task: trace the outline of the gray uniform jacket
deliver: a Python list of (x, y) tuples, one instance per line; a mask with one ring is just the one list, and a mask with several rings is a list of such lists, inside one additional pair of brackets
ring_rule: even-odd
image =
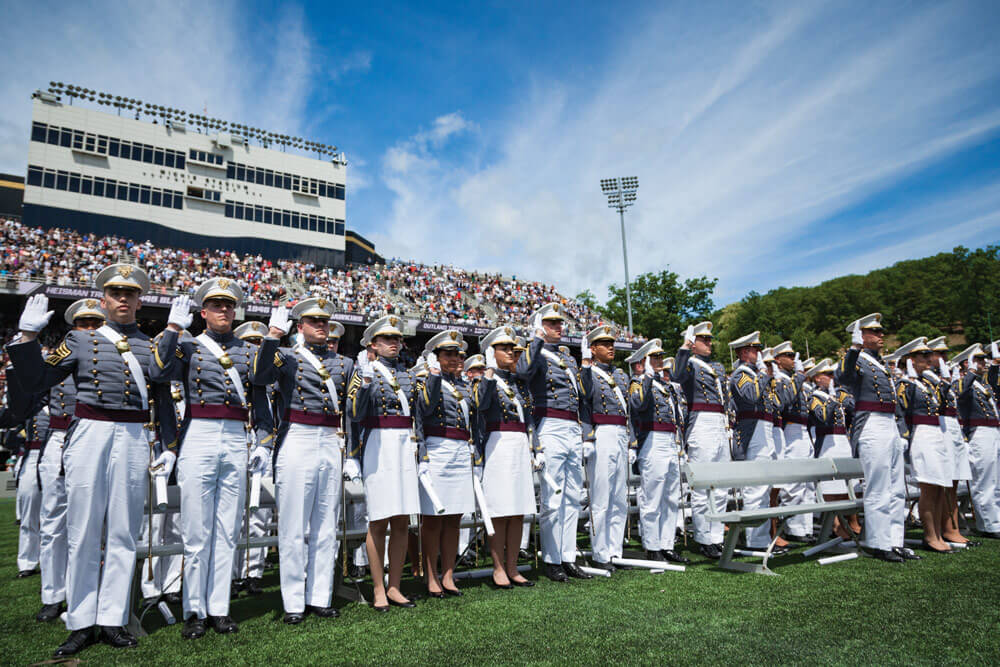
[(206, 330), (207, 335), (221, 348), (238, 373), (247, 405), (242, 406), (239, 394), (222, 363), (210, 350), (192, 336), (179, 340), (178, 332), (168, 329), (158, 336), (149, 368), (151, 379), (161, 385), (161, 391), (170, 392), (170, 381), (180, 381), (183, 385), (183, 395), (188, 399), (183, 421), (178, 425), (173, 409), (162, 414), (161, 437), (168, 447), (181, 447), (188, 427), (192, 418), (239, 419), (255, 428), (259, 444), (269, 444), (275, 435), (265, 388), (250, 385), (250, 365), (257, 348), (253, 344), (235, 337), (232, 332), (219, 334)]
[[(343, 432), (345, 428), (342, 417), (346, 405), (349, 382), (354, 368), (353, 360), (330, 350), (326, 345), (308, 346), (310, 350), (317, 359), (328, 377), (321, 377), (320, 373), (297, 348), (279, 348), (279, 339), (265, 336), (255, 356), (250, 373), (251, 382), (269, 397), (274, 389), (273, 413), (277, 424), (276, 446), (280, 447), (292, 422), (339, 427)], [(335, 405), (327, 387), (325, 379), (330, 379), (337, 394), (337, 401)]]
[(683, 396), (677, 384), (656, 377), (645, 375), (638, 375), (633, 377), (629, 387), (628, 397), (631, 419), (636, 438), (634, 445), (641, 455), (648, 434), (658, 431), (675, 432), (678, 442), (682, 442), (683, 420)]
[(970, 439), (974, 436), (976, 428), (983, 426), (1000, 426), (1000, 415), (997, 411), (998, 366), (990, 365), (988, 369), (986, 381), (979, 375), (970, 370), (958, 380), (956, 392), (959, 417), (965, 436)]
[[(687, 403), (688, 417), (686, 421), (685, 438), (689, 435), (697, 420), (699, 412), (710, 411), (731, 415), (734, 410), (724, 367), (718, 362), (707, 356), (692, 356), (691, 351), (681, 347), (676, 354), (674, 368), (672, 375), (673, 380), (681, 386)], [(696, 363), (696, 359), (703, 363)]]
[(846, 435), (850, 412), (853, 407), (853, 396), (845, 390), (838, 389), (831, 395), (819, 389), (815, 389), (811, 394), (809, 408), (809, 426), (814, 434), (814, 456), (819, 457), (826, 437), (836, 434)]
[[(359, 464), (363, 466), (363, 449), (372, 429), (379, 427), (379, 420), (386, 417), (404, 417), (403, 409), (396, 392), (397, 388), (402, 391), (407, 401), (411, 417), (418, 417), (418, 381), (416, 376), (401, 360), (378, 357), (380, 361), (394, 378), (390, 384), (379, 370), (374, 371), (371, 381), (366, 384), (359, 371), (355, 369), (348, 388), (347, 405), (347, 412), (349, 419), (361, 427), (350, 456), (359, 460)], [(417, 418), (411, 421), (411, 428), (415, 437), (419, 440), (421, 419)]]
[[(421, 423), (420, 432), (422, 436), (418, 449), (421, 460), (427, 460), (426, 437), (438, 437), (465, 440), (477, 446), (482, 442), (480, 430), (480, 421), (474, 407), (473, 387), (460, 375), (450, 375), (443, 372), (439, 375), (430, 373), (418, 382), (418, 411)], [(467, 420), (459, 406), (463, 399), (469, 416)], [(448, 381), (456, 393), (444, 389), (442, 380)]]
[(775, 392), (775, 382), (773, 378), (756, 370), (748, 364), (738, 362), (729, 379), (730, 390), (736, 410), (736, 426), (734, 430), (733, 453), (734, 460), (745, 460), (748, 447), (758, 423), (764, 421), (770, 426), (774, 425), (776, 417), (780, 414), (780, 403)]
[[(525, 395), (522, 383), (518, 382), (513, 373), (507, 370), (495, 369), (495, 376), (503, 379), (507, 387), (506, 391), (501, 390), (496, 380), (484, 377), (473, 381), (472, 392), (474, 407), (481, 419), (484, 429), (484, 443), (491, 432), (499, 430), (511, 430), (522, 431), (527, 434), (530, 420), (530, 404)], [(519, 418), (516, 400), (520, 403), (524, 417), (524, 422)]]
[(850, 438), (852, 449), (856, 455), (861, 433), (871, 413), (878, 412), (896, 415), (896, 403), (895, 383), (890, 377), (880, 356), (874, 351), (866, 350), (864, 354), (872, 359), (870, 360), (861, 355), (861, 350), (850, 348), (842, 359), (835, 374), (837, 384), (846, 389), (852, 394), (855, 402), (855, 411), (850, 430)]
[[(584, 366), (579, 371), (582, 399), (580, 403), (581, 422), (592, 426), (584, 434), (584, 440), (595, 440), (595, 427), (600, 424), (616, 423), (626, 426), (630, 445), (635, 442), (634, 430), (629, 419), (628, 402), (628, 390), (629, 380), (622, 370), (609, 364), (600, 364), (594, 363), (609, 377), (610, 383), (593, 371), (593, 366)], [(616, 387), (624, 400), (624, 406), (619, 402), (615, 393)]]
[[(550, 409), (565, 414), (566, 418), (581, 420), (584, 415), (581, 406), (583, 399), (579, 376), (579, 372), (575, 359), (570, 355), (560, 352), (557, 345), (543, 342), (544, 340), (537, 337), (531, 340), (529, 347), (518, 360), (516, 373), (525, 383), (531, 396), (532, 410), (535, 426)], [(542, 352), (544, 348), (559, 357), (557, 362)], [(589, 424), (583, 424), (583, 431), (587, 433), (590, 429)], [(570, 381), (567, 371), (575, 378), (575, 384)]]
[(898, 420), (898, 426), (903, 437), (912, 442), (914, 427), (921, 424), (939, 425), (940, 399), (936, 383), (925, 377), (916, 378), (904, 377), (898, 384), (897, 390)]

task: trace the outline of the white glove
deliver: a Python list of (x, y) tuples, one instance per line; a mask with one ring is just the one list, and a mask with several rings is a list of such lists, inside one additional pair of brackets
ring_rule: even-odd
[(851, 339), (852, 345), (863, 345), (863, 339), (861, 330), (860, 325), (860, 321), (856, 321), (852, 330), (852, 337)]
[(498, 368), (495, 355), (495, 351), (492, 345), (486, 349), (484, 356), (485, 358), (485, 363), (487, 368), (496, 369)]
[(356, 367), (359, 371), (362, 377), (368, 380), (372, 379), (374, 375), (374, 371), (371, 363), (368, 358), (368, 353), (367, 349), (362, 349), (356, 357)]
[(758, 371), (763, 373), (767, 371), (766, 365), (763, 360), (763, 356), (762, 352), (758, 350), (757, 361), (756, 359), (755, 365)]
[(800, 359), (800, 355), (797, 351), (794, 358), (793, 367), (795, 372), (800, 373), (804, 372), (804, 368), (802, 363)]
[(916, 378), (917, 376), (916, 372), (911, 359), (907, 359), (906, 366), (906, 375), (911, 378)]
[(152, 462), (151, 470), (154, 475), (168, 477), (172, 471), (177, 458), (173, 451), (166, 449)]
[(278, 306), (272, 310), (268, 325), (269, 329), (277, 329), (287, 334), (291, 328), (291, 321), (288, 316), (288, 309), (283, 306)]
[(646, 376), (652, 377), (656, 374), (651, 364), (649, 356), (646, 356), (644, 363), (644, 367), (643, 374)]
[(187, 295), (182, 294), (176, 297), (172, 300), (167, 322), (175, 325), (182, 329), (187, 329), (191, 324), (193, 320), (193, 316), (191, 312), (191, 298)]
[(694, 329), (694, 325), (689, 325), (685, 330), (683, 336), (685, 343), (695, 343)]
[(542, 318), (541, 314), (536, 314), (532, 322), (532, 336), (539, 336), (539, 333), (544, 338), (543, 318)]
[(545, 466), (545, 458), (543, 452), (538, 452), (534, 454), (532, 463), (535, 470), (542, 470)]
[(583, 458), (586, 462), (593, 455), (595, 451), (595, 447), (593, 442), (589, 441), (584, 441), (583, 446)]
[(947, 380), (951, 378), (951, 373), (949, 368), (943, 357), (939, 357), (939, 373), (941, 378)]
[(590, 348), (585, 339), (581, 344), (581, 360), (592, 360), (592, 353)]
[(248, 467), (252, 473), (264, 473), (268, 461), (271, 457), (271, 450), (265, 446), (259, 445), (254, 448), (248, 466)]
[(628, 463), (631, 467), (636, 461), (637, 459), (637, 453), (635, 449), (629, 448), (628, 451)]
[(349, 458), (345, 460), (343, 468), (343, 477), (347, 480), (358, 480), (361, 476), (361, 471), (359, 463), (356, 458)]
[(831, 377), (831, 380), (828, 388), (831, 395), (835, 392), (836, 388), (835, 382)]
[(426, 363), (429, 371), (435, 374), (439, 374), (441, 370), (440, 364), (437, 358), (435, 353), (429, 352), (426, 357)]
[(778, 368), (776, 363), (772, 361), (769, 365), (770, 369), (772, 375), (776, 375), (777, 373)]
[(18, 326), (19, 330), (29, 332), (39, 332), (47, 325), (54, 312), (48, 310), (48, 298), (43, 294), (39, 294), (29, 298), (21, 315)]

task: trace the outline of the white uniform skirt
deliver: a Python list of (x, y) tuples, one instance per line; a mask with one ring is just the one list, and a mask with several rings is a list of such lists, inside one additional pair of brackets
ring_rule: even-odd
[(372, 429), (364, 448), (363, 473), (368, 520), (376, 521), (399, 515), (417, 514), (420, 509), (416, 460), (416, 443), (410, 439), (410, 429)]
[(943, 420), (947, 431), (946, 440), (953, 445), (954, 470), (952, 479), (959, 481), (968, 481), (972, 479), (971, 468), (969, 457), (969, 447), (957, 418), (950, 416), (944, 416)]
[[(824, 437), (818, 458), (852, 458), (852, 450), (847, 434), (829, 434)], [(824, 495), (844, 495), (848, 494), (847, 484), (845, 480), (819, 481), (819, 492)]]
[(536, 514), (536, 506), (529, 440), (525, 433), (506, 431), (495, 431), (490, 434), (485, 447), (485, 460), (482, 481), (483, 490), (490, 514), (495, 517), (501, 517)]
[(954, 469), (953, 445), (945, 429), (941, 426), (922, 424), (913, 425), (913, 435), (910, 446), (910, 457), (914, 474), (918, 483), (928, 484), (945, 487), (951, 487)]
[[(428, 467), (433, 488), (445, 509), (444, 516), (475, 512), (475, 499), (473, 487), (470, 448), (469, 441), (434, 436), (427, 438), (425, 444)], [(419, 492), (420, 514), (437, 516), (434, 506), (429, 497), (421, 485)]]

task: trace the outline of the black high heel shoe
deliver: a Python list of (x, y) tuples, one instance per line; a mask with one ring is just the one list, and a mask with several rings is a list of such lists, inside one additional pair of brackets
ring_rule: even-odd
[(454, 597), (460, 597), (464, 595), (462, 591), (458, 589), (451, 589), (446, 587), (442, 589), (446, 595)]
[(495, 579), (492, 579), (492, 584), (495, 589), (500, 590), (512, 590), (514, 587), (513, 583), (509, 583), (504, 585), (497, 583)]
[(921, 541), (921, 548), (925, 550), (933, 553), (942, 554), (952, 554), (956, 551), (954, 549), (940, 550), (933, 547), (926, 541)]

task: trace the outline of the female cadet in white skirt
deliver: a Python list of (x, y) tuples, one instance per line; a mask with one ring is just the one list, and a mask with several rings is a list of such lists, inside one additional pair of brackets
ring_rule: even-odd
[[(847, 426), (854, 409), (854, 398), (850, 392), (835, 387), (833, 378), (837, 365), (828, 358), (824, 358), (805, 373), (814, 385), (809, 403), (809, 425), (813, 438), (816, 458), (852, 458), (852, 452), (847, 433)], [(847, 480), (831, 480), (819, 482), (819, 491), (825, 501), (844, 500), (848, 498)], [(852, 539), (837, 517), (834, 523), (834, 532), (843, 539)], [(851, 530), (857, 535), (862, 532), (857, 513), (848, 517)]]
[[(421, 539), (426, 584), (429, 596), (437, 598), (462, 595), (453, 578), (462, 514), (475, 512), (475, 499), (473, 485), (473, 432), (474, 418), (470, 386), (462, 376), (461, 333), (448, 329), (432, 337), (425, 346), (428, 374), (420, 385), (417, 398), (422, 437), (419, 468), (420, 487)], [(440, 573), (437, 567), (440, 556)]]
[(947, 362), (947, 355), (949, 351), (945, 336), (928, 341), (927, 345), (932, 351), (931, 359), (932, 363), (931, 369), (924, 372), (925, 376), (937, 385), (941, 400), (941, 418), (946, 433), (945, 440), (950, 445), (953, 458), (954, 470), (952, 477), (952, 486), (945, 491), (944, 524), (941, 530), (942, 539), (947, 542), (975, 546), (979, 544), (967, 539), (959, 530), (958, 515), (957, 490), (959, 483), (971, 481), (971, 471), (968, 444), (958, 419), (957, 400), (958, 394), (955, 384), (960, 376), (957, 371), (953, 373)]
[[(378, 319), (366, 329), (361, 342), (365, 347), (357, 357), (354, 374), (348, 392), (347, 411), (350, 418), (361, 426), (359, 450), (354, 450), (344, 466), (344, 477), (354, 479), (363, 476), (369, 528), (366, 540), (369, 564), (373, 581), (373, 608), (382, 612), (388, 611), (389, 606), (411, 607), (416, 606), (400, 592), (400, 583), (408, 540), (409, 515), (418, 513), (420, 506), (417, 484), (416, 441), (413, 418), (416, 408), (417, 381), (415, 376), (398, 358), (403, 343), (399, 317), (390, 315)], [(384, 585), (385, 539), (387, 528), (389, 533), (389, 572), (388, 589)]]
[(487, 506), (491, 513), (495, 532), (489, 543), (493, 560), (493, 582), (498, 588), (509, 589), (515, 586), (529, 587), (535, 584), (518, 573), (517, 564), (522, 534), (524, 516), (536, 514), (531, 448), (526, 420), (528, 414), (525, 399), (521, 393), (515, 376), (516, 360), (514, 330), (508, 325), (490, 331), (480, 343), (485, 355), (487, 369), (483, 377), (472, 385), (475, 407), (486, 432), (482, 483)]
[(902, 409), (903, 423), (899, 426), (909, 440), (909, 455), (913, 472), (920, 488), (919, 513), (924, 533), (922, 545), (925, 549), (940, 553), (951, 553), (951, 546), (941, 538), (940, 529), (944, 522), (945, 510), (945, 489), (951, 487), (954, 465), (950, 442), (939, 415), (940, 397), (937, 386), (922, 374), (931, 367), (931, 350), (926, 344), (926, 337), (919, 337), (900, 347), (896, 353), (907, 371), (897, 386), (897, 406)]

